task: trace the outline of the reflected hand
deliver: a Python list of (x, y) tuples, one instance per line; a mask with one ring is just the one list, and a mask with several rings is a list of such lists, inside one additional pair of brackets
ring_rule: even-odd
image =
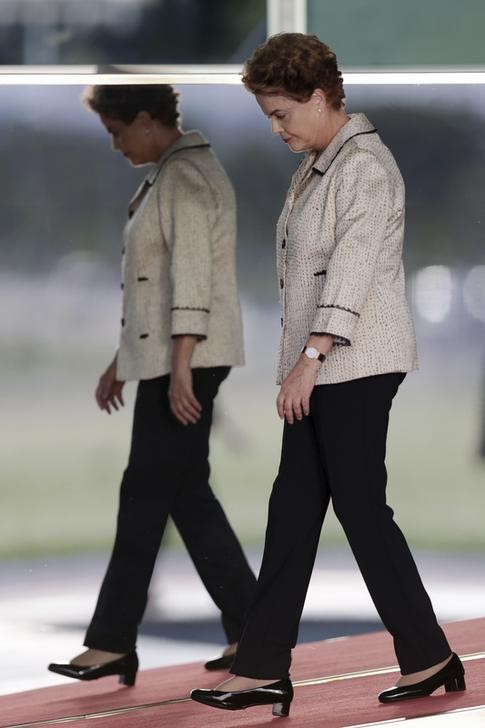
[(278, 395), (276, 404), (278, 413), (281, 419), (285, 418), (289, 424), (293, 424), (295, 418), (301, 420), (310, 413), (310, 397), (315, 385), (321, 363), (317, 361), (312, 361), (302, 355), (282, 384)]
[(111, 415), (111, 408), (118, 410), (120, 406), (124, 406), (124, 402), (122, 392), (124, 385), (124, 381), (116, 379), (117, 361), (117, 356), (102, 375), (99, 380), (95, 393), (95, 398), (99, 408)]
[(195, 424), (199, 421), (202, 411), (202, 407), (193, 392), (193, 384), (192, 371), (189, 365), (175, 367), (170, 376), (170, 383), (168, 391), (168, 396), (171, 410), (175, 417), (184, 425)]

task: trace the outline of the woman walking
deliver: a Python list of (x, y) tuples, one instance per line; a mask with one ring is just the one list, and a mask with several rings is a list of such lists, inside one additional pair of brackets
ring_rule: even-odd
[(270, 500), (264, 555), (256, 593), (231, 670), (234, 676), (214, 690), (194, 690), (191, 698), (214, 707), (232, 710), (272, 703), (274, 715), (288, 715), (293, 692), (289, 676), (291, 658), (324, 518), (331, 500), (380, 617), (392, 636), (402, 675), (397, 685), (379, 695), (381, 702), (428, 695), (444, 684), (446, 690), (464, 690), (464, 670), (438, 623), (405, 540), (386, 501), (386, 440), (391, 403), (407, 372), (416, 368), (415, 335), (405, 295), (402, 249), (404, 229), (404, 184), (395, 160), (370, 121), (362, 114), (347, 114), (343, 105), (344, 91), (334, 52), (314, 36), (287, 33), (275, 36), (257, 50), (246, 65), (243, 81), (271, 123), (272, 130), (295, 152), (306, 153), (292, 181), (277, 230), (278, 273), (282, 316), (277, 408), (284, 423), (281, 462)]
[(66, 664), (49, 664), (50, 671), (86, 681), (118, 673), (123, 684), (134, 685), (138, 665), (136, 646), (138, 628), (144, 612), (151, 576), (168, 517), (172, 517), (203, 582), (220, 611), (229, 646), (221, 657), (206, 664), (207, 670), (230, 666), (256, 582), (234, 533), (209, 485), (209, 444), (214, 398), (232, 366), (243, 364), (242, 328), (235, 273), (235, 199), (230, 181), (206, 139), (197, 131), (183, 132), (179, 125), (178, 96), (170, 85), (94, 86), (85, 93), (85, 103), (96, 113), (111, 138), (113, 149), (122, 153), (133, 166), (152, 164), (151, 170), (129, 204), (123, 251), (123, 310), (119, 350), (100, 379), (96, 392), (97, 405), (109, 414), (123, 404), (122, 391), (125, 380), (138, 380), (130, 455), (121, 485), (116, 537), (109, 565), (85, 640), (87, 650)]

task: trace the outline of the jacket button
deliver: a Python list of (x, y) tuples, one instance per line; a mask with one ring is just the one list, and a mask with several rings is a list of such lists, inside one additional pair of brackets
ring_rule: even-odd
[(280, 321), (281, 326), (283, 327), (283, 322), (284, 324), (283, 318), (281, 318)]
[(144, 339), (149, 337), (149, 334), (147, 333), (145, 333), (139, 336), (140, 339)]
[(280, 288), (282, 289), (284, 286), (284, 282), (282, 278), (280, 280)]
[(282, 249), (285, 249), (286, 247), (286, 238), (284, 238), (281, 245)]
[(122, 281), (120, 285), (121, 290), (125, 289), (124, 288), (124, 284)]
[(125, 325), (125, 320), (123, 317), (121, 320), (121, 326), (124, 327)]

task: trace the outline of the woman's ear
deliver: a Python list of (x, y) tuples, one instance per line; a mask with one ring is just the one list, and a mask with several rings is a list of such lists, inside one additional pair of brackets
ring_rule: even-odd
[(144, 126), (149, 126), (150, 128), (153, 123), (153, 120), (149, 113), (145, 111), (139, 111), (136, 117), (136, 120)]
[(321, 89), (315, 89), (313, 93), (311, 98), (313, 99), (318, 109), (319, 107), (322, 108), (326, 106), (326, 97), (325, 92)]

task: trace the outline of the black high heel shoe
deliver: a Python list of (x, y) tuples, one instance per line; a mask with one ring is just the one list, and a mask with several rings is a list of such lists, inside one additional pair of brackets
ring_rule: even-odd
[(422, 681), (409, 685), (400, 687), (396, 687), (383, 691), (378, 697), (380, 702), (385, 703), (393, 702), (405, 699), (411, 699), (428, 696), (440, 687), (444, 686), (446, 692), (453, 692), (462, 691), (466, 689), (463, 666), (458, 656), (452, 652), (452, 657), (444, 667), (432, 676)]
[(240, 710), (252, 707), (272, 704), (272, 715), (279, 717), (285, 717), (289, 716), (290, 705), (293, 698), (293, 688), (290, 679), (284, 679), (273, 683), (252, 689), (237, 691), (227, 691), (199, 689), (191, 691), (191, 698), (195, 701), (209, 706), (227, 710)]
[(65, 664), (52, 663), (48, 665), (48, 670), (55, 673), (68, 677), (86, 681), (93, 680), (103, 677), (113, 675), (119, 675), (119, 683), (128, 686), (134, 686), (139, 664), (136, 652), (134, 651), (120, 658), (103, 664), (90, 666), (82, 666), (69, 663)]
[(226, 670), (230, 668), (234, 659), (235, 654), (231, 654), (229, 655), (222, 655), (221, 657), (211, 660), (207, 661), (204, 665), (205, 669), (209, 671), (213, 671)]

